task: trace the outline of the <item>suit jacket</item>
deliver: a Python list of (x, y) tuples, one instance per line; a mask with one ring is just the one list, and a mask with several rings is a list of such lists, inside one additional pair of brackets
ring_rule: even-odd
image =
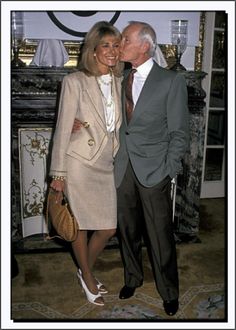
[(187, 87), (184, 77), (176, 72), (162, 68), (155, 62), (146, 80), (134, 109), (132, 117), (128, 125), (125, 112), (125, 98), (124, 93), (125, 85), (127, 80), (125, 75), (122, 85), (122, 96), (123, 122), (120, 131), (120, 148), (115, 159), (115, 176), (116, 186), (119, 187), (124, 176), (129, 159), (130, 159), (133, 169), (140, 183), (146, 187), (150, 187), (157, 184), (168, 175), (172, 178), (181, 171), (182, 165), (181, 161), (188, 147), (189, 135), (189, 121), (187, 99)]
[[(56, 128), (53, 139), (53, 145), (51, 161), (50, 175), (66, 176), (66, 155), (76, 158), (85, 164), (93, 165), (101, 154), (108, 140), (108, 136), (105, 119), (101, 94), (95, 77), (86, 75), (82, 72), (75, 72), (64, 77), (62, 84)], [(118, 131), (120, 127), (122, 119), (121, 112), (121, 78), (113, 77), (113, 93), (115, 104), (115, 115), (116, 121), (115, 126), (114, 139), (113, 156), (115, 156), (119, 146), (119, 136)], [(75, 118), (77, 118), (84, 123), (84, 127), (80, 128), (76, 133), (72, 133), (72, 129)]]

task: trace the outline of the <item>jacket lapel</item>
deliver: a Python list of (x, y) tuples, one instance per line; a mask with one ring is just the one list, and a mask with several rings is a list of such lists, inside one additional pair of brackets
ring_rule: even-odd
[(121, 78), (117, 78), (113, 76), (113, 94), (115, 106), (115, 111), (116, 129), (117, 129), (120, 127), (122, 119), (121, 106)]
[(99, 89), (99, 87), (95, 77), (86, 77), (85, 89), (90, 99), (91, 103), (93, 106), (95, 111), (94, 113), (98, 122), (103, 129), (106, 130), (105, 116), (104, 114), (102, 98), (101, 93)]
[[(103, 107), (104, 106), (102, 100), (101, 92), (95, 77), (88, 77), (85, 85), (85, 89), (88, 95), (95, 110), (95, 114), (98, 121), (105, 131), (106, 131), (106, 127), (105, 116), (104, 112)], [(120, 82), (120, 78), (117, 78), (113, 76), (113, 94), (115, 105), (115, 113), (116, 127), (119, 128), (121, 124), (122, 119), (121, 110), (121, 99)]]
[(161, 80), (161, 69), (160, 71), (158, 65), (154, 63), (154, 64), (145, 82), (140, 94), (137, 102), (135, 106), (134, 110), (130, 123), (131, 124), (135, 121), (137, 117), (139, 117), (142, 112), (145, 111), (147, 105), (152, 95), (156, 93), (158, 89), (158, 85), (160, 80)]
[(122, 121), (121, 101), (121, 78), (117, 78), (113, 76), (113, 93), (115, 105), (115, 121), (116, 119), (115, 128), (114, 149), (113, 154), (115, 156), (117, 149), (119, 146), (119, 129), (121, 125)]
[[(95, 77), (87, 77), (85, 83), (84, 87), (94, 108), (95, 112), (94, 113), (98, 122), (106, 134), (107, 132), (105, 118), (101, 93), (97, 82)], [(114, 148), (113, 152), (115, 156), (115, 154), (119, 145), (119, 136), (118, 131), (121, 125), (122, 120), (121, 105), (121, 78), (117, 78), (113, 76), (113, 93), (115, 105), (115, 121), (116, 119), (115, 127), (115, 131)]]

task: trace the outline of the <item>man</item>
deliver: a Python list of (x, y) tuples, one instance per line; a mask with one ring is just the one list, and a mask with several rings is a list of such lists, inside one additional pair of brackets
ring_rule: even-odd
[[(132, 92), (127, 88), (129, 77), (129, 72), (124, 75), (122, 91), (123, 121), (120, 132), (120, 148), (115, 160), (115, 180), (117, 189), (118, 207), (118, 220), (119, 236), (124, 266), (124, 273), (125, 285), (120, 292), (119, 299), (126, 299), (132, 297), (136, 288), (141, 286), (143, 282), (142, 255), (142, 241), (143, 225), (145, 225), (147, 236), (147, 244), (151, 252), (151, 263), (157, 290), (162, 298), (165, 311), (168, 315), (173, 315), (177, 312), (179, 292), (176, 250), (172, 227), (171, 181), (181, 170), (181, 161), (188, 146), (188, 115), (186, 82), (181, 74), (162, 68), (153, 61), (152, 57), (155, 51), (156, 39), (155, 32), (151, 26), (142, 22), (131, 22), (123, 31), (120, 52), (120, 61), (129, 62), (136, 71), (133, 76)], [(142, 207), (143, 217), (139, 216)]]

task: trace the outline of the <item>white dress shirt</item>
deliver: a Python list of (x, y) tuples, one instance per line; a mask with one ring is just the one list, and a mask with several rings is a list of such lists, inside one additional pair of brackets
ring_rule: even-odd
[(136, 104), (142, 89), (147, 77), (151, 70), (153, 65), (153, 59), (151, 58), (149, 59), (138, 67), (136, 68), (137, 72), (134, 73), (134, 78), (132, 88), (132, 93), (134, 105), (134, 109)]

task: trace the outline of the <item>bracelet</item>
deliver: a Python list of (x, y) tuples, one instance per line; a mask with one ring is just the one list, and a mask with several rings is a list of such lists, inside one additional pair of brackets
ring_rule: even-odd
[(64, 181), (65, 179), (65, 177), (63, 176), (54, 176), (53, 174), (52, 178), (53, 180), (57, 180)]

